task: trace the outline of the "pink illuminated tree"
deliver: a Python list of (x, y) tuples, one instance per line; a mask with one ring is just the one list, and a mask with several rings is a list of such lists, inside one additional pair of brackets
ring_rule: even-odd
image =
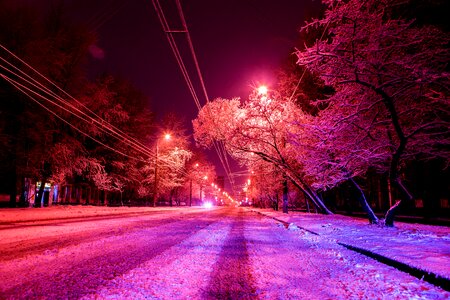
[(323, 151), (332, 157), (331, 163), (338, 163), (338, 168), (322, 168), (331, 172), (328, 176), (338, 181), (346, 175), (341, 173), (350, 172), (350, 177), (364, 173), (368, 167), (374, 167), (381, 172), (388, 172), (391, 183), (402, 193), (404, 199), (396, 204), (386, 213), (385, 224), (392, 227), (394, 215), (403, 201), (413, 200), (413, 195), (405, 184), (401, 175), (404, 162), (417, 159), (442, 159), (448, 163), (449, 158), (450, 140), (449, 130), (450, 124), (449, 77), (448, 69), (450, 36), (446, 33), (434, 26), (420, 26), (412, 20), (400, 19), (395, 12), (405, 3), (396, 0), (342, 1), (326, 1), (328, 8), (323, 18), (310, 22), (302, 30), (322, 28), (326, 33), (326, 38), (309, 45), (303, 50), (297, 52), (298, 64), (305, 66), (335, 89), (335, 93), (327, 100), (329, 105), (320, 115), (315, 124), (324, 132), (322, 145), (327, 149), (335, 148), (331, 151)]
[[(281, 98), (273, 91), (268, 94), (256, 91), (250, 95), (248, 102), (241, 103), (239, 99), (228, 100), (219, 98), (209, 103), (203, 107), (193, 124), (197, 143), (205, 147), (211, 147), (213, 141), (221, 141), (230, 155), (251, 169), (253, 160), (257, 157), (271, 164), (282, 174), (304, 193), (317, 208), (325, 213), (331, 213), (318, 196), (306, 178), (301, 162), (291, 155), (291, 146), (288, 142), (289, 129), (292, 123), (304, 117), (304, 113), (291, 101)], [(287, 210), (287, 198), (284, 206)], [(288, 197), (285, 192), (283, 197)]]

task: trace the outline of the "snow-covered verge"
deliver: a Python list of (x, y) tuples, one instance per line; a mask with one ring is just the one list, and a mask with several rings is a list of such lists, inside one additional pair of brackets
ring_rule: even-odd
[(322, 237), (369, 251), (418, 269), (433, 273), (450, 280), (450, 228), (443, 226), (436, 226), (396, 222), (393, 228), (370, 225), (367, 220), (339, 215), (332, 216), (294, 212), (287, 214), (267, 209), (252, 209), (255, 211), (290, 224), (291, 228), (299, 227), (318, 234)]
[(319, 236), (300, 230), (295, 231), (285, 230), (283, 225), (277, 227), (268, 218), (265, 222), (249, 222), (247, 226), (246, 235), (248, 242), (248, 248), (259, 299), (448, 299), (450, 293), (445, 291), (402, 272), (340, 246), (327, 238)]
[(79, 218), (99, 216), (107, 216), (123, 214), (141, 214), (147, 212), (175, 210), (181, 209), (178, 207), (129, 207), (125, 206), (117, 207), (81, 205), (60, 205), (40, 208), (4, 208), (0, 209), (0, 220), (2, 223), (7, 222), (16, 222), (14, 223), (38, 220), (51, 220), (56, 219)]

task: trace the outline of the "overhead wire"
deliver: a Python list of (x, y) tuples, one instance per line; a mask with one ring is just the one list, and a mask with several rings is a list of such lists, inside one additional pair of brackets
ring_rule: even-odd
[[(152, 2), (164, 31), (181, 70), (191, 93), (199, 111), (201, 110), (201, 105), (199, 101), (188, 72), (186, 68), (173, 35), (173, 33), (186, 33), (190, 51), (193, 58), (197, 73), (198, 78), (199, 78), (206, 101), (209, 102), (209, 98), (207, 93), (205, 84), (200, 69), (188, 28), (184, 16), (180, 2), (177, 0), (176, 3), (178, 12), (183, 26), (183, 30), (172, 30), (169, 25), (161, 5), (158, 0), (152, 0)], [(213, 144), (216, 151), (229, 180), (234, 192), (234, 179), (229, 175), (231, 171), (224, 146), (213, 140)]]
[(63, 118), (53, 111), (51, 110), (36, 99), (27, 92), (23, 85), (3, 74), (0, 74), (0, 76), (12, 85), (17, 89), (27, 96), (33, 101), (53, 115), (80, 133), (88, 137), (99, 144), (113, 151), (126, 157), (131, 158), (137, 160), (141, 160), (139, 159), (131, 156), (111, 147), (103, 143), (99, 140), (85, 132), (81, 130), (77, 127)]
[(105, 4), (102, 8), (87, 21), (87, 26), (91, 28), (91, 32), (95, 32), (101, 27), (116, 14), (126, 5), (130, 2), (126, 0), (120, 0), (118, 1), (110, 1)]
[(196, 93), (195, 94), (195, 89), (181, 55), (176, 42), (172, 34), (173, 33), (182, 33), (182, 30), (177, 30), (173, 31), (171, 30), (166, 17), (158, 0), (152, 0), (153, 5), (167, 38), (170, 46), (172, 50), (184, 78), (188, 86), (190, 92), (198, 109), (201, 110), (201, 105), (198, 97)]
[[(302, 81), (307, 69), (305, 66), (304, 69), (293, 91), (289, 99), (289, 101), (291, 101), (295, 94), (301, 82)], [(330, 23), (331, 22), (327, 22), (326, 26), (325, 26), (319, 39), (319, 41), (323, 41), (322, 40), (325, 34), (326, 30), (327, 30)]]
[[(115, 138), (120, 139), (127, 146), (149, 158), (155, 158), (155, 153), (143, 144), (137, 144), (135, 139), (131, 139), (121, 131), (119, 133), (112, 128), (116, 128), (96, 115), (101, 121), (96, 120), (67, 101), (52, 91), (44, 85), (0, 55), (0, 60), (21, 73), (19, 74), (0, 63), (1, 68), (22, 81), (23, 83), (13, 79), (5, 74), (0, 73), (0, 76), (39, 105), (75, 130), (88, 137), (99, 144), (121, 155), (137, 160), (145, 161), (144, 160), (134, 157), (105, 144), (99, 140), (63, 118), (54, 111), (50, 109), (30, 94), (32, 94), (75, 116), (81, 120)], [(0, 47), (38, 74), (67, 95), (79, 103), (76, 99), (60, 88), (50, 80), (40, 73), (30, 65), (25, 62), (1, 44)], [(159, 158), (158, 162), (162, 161), (165, 166), (174, 167), (174, 163), (163, 158)], [(68, 106), (69, 108), (55, 102), (54, 99)], [(53, 100), (47, 97), (48, 96), (52, 97)], [(180, 172), (186, 175), (186, 172)], [(31, 89), (36, 88), (38, 91)], [(84, 104), (83, 107), (87, 108)], [(39, 90), (42, 94), (38, 92)]]
[[(63, 99), (51, 93), (47, 90), (42, 88), (11, 70), (0, 64), (0, 68), (1, 68), (7, 71), (11, 74), (22, 80), (23, 83), (26, 83), (30, 86), (25, 86), (25, 84), (22, 84), (15, 80), (15, 87), (21, 86), (20, 92), (26, 90), (31, 93), (46, 101), (62, 110), (71, 114), (75, 116), (81, 120), (95, 127), (101, 131), (112, 136), (117, 139), (123, 142), (127, 142), (122, 136), (118, 136), (115, 132), (111, 132), (109, 128), (105, 128), (105, 126), (99, 126), (91, 120), (96, 121), (76, 108), (73, 111), (73, 106), (66, 107), (54, 101), (55, 100), (59, 101), (67, 105), (67, 101), (61, 101)], [(140, 151), (147, 155), (147, 156), (152, 154), (145, 151), (147, 150), (141, 147), (137, 148), (136, 149), (136, 145), (128, 143), (128, 147), (129, 146), (133, 145), (135, 149)], [(12, 83), (13, 78), (9, 77), (8, 82)], [(32, 87), (38, 89), (42, 94), (37, 91), (32, 89)], [(53, 100), (44, 95), (46, 94), (54, 99)], [(3, 59), (1, 56), (0, 58), (2, 61)]]
[[(38, 94), (37, 92), (33, 91), (17, 81), (4, 74), (0, 74), (0, 76), (25, 95), (29, 97), (33, 101), (53, 115), (61, 121), (83, 135), (91, 139), (100, 145), (116, 153), (131, 159), (138, 161), (144, 162), (148, 162), (148, 161), (138, 157), (132, 156), (114, 148), (104, 143), (90, 134), (84, 131), (77, 126), (70, 122), (65, 119), (54, 111), (47, 107), (34, 97), (30, 94), (32, 93), (39, 97), (46, 98)], [(173, 168), (175, 166), (172, 161), (164, 158), (158, 157), (158, 165)], [(177, 171), (182, 174), (187, 175), (186, 171), (180, 170)], [(145, 153), (147, 157), (152, 158), (148, 153)], [(45, 100), (52, 101), (47, 99)]]
[[(177, 8), (182, 24), (183, 28), (186, 33), (187, 40), (189, 47), (194, 63), (200, 83), (203, 92), (207, 103), (209, 102), (209, 98), (206, 87), (200, 67), (194, 47), (191, 37), (183, 11), (180, 1), (176, 0), (176, 4)], [(219, 142), (213, 141), (215, 149), (220, 152), (219, 157), (223, 157), (225, 162), (223, 165), (225, 170), (227, 174), (231, 174), (231, 170), (223, 143)], [(228, 177), (232, 186), (234, 185), (232, 177)], [(212, 114), (208, 106), (208, 111), (210, 115)]]
[(90, 119), (93, 123), (110, 132), (117, 137), (126, 140), (131, 141), (135, 145), (140, 148), (144, 150), (148, 148), (136, 139), (131, 137), (119, 129), (108, 122), (104, 120), (99, 116), (82, 103), (62, 89), (41, 73), (38, 71), (0, 43), (0, 47), (31, 70), (60, 91), (74, 101), (79, 105), (84, 108), (95, 117), (90, 116), (76, 107), (72, 104), (55, 93), (48, 88), (37, 80), (4, 58), (0, 56), (0, 59), (5, 62), (19, 72), (37, 84), (42, 89), (47, 93), (58, 100)]
[[(176, 0), (177, 9), (183, 26), (183, 30), (171, 31), (161, 6), (158, 0), (152, 0), (154, 6), (167, 37), (178, 62), (195, 102), (200, 111), (201, 107), (189, 76), (175, 42), (172, 33), (181, 32), (186, 34), (189, 47), (201, 86), (207, 102), (208, 104), (209, 99), (206, 88), (197, 58), (195, 52), (189, 30), (185, 19), (180, 1)], [(223, 143), (213, 141), (213, 144), (228, 178), (229, 178), (234, 193), (234, 181), (231, 175), (231, 169), (226, 154), (226, 150)], [(306, 72), (306, 67), (302, 73), (289, 99), (291, 101), (303, 79)], [(322, 40), (327, 28), (328, 28), (329, 23), (327, 23), (319, 40)], [(177, 49), (177, 52), (173, 49)]]

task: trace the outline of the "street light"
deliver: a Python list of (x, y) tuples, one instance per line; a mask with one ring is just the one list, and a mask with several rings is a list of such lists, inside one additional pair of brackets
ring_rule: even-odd
[[(157, 174), (158, 168), (158, 154), (159, 152), (158, 139), (156, 139), (155, 166), (155, 173), (154, 184), (153, 203), (153, 207), (156, 207), (157, 196), (158, 192), (158, 178)], [(171, 134), (167, 133), (164, 136), (164, 140), (168, 142), (171, 138)]]
[(267, 86), (263, 85), (261, 86), (259, 86), (257, 90), (259, 95), (263, 95), (263, 96), (267, 95), (268, 91), (268, 90)]

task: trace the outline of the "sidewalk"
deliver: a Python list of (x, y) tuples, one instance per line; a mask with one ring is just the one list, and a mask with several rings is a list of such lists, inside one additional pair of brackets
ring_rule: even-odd
[(450, 277), (450, 227), (396, 222), (393, 228), (370, 225), (367, 220), (338, 215), (331, 216), (296, 212), (290, 212), (286, 214), (268, 209), (253, 209), (254, 211), (284, 223), (290, 229), (295, 230), (302, 229), (314, 234), (333, 240), (346, 247), (408, 272), (415, 276), (431, 282), (448, 290)]

